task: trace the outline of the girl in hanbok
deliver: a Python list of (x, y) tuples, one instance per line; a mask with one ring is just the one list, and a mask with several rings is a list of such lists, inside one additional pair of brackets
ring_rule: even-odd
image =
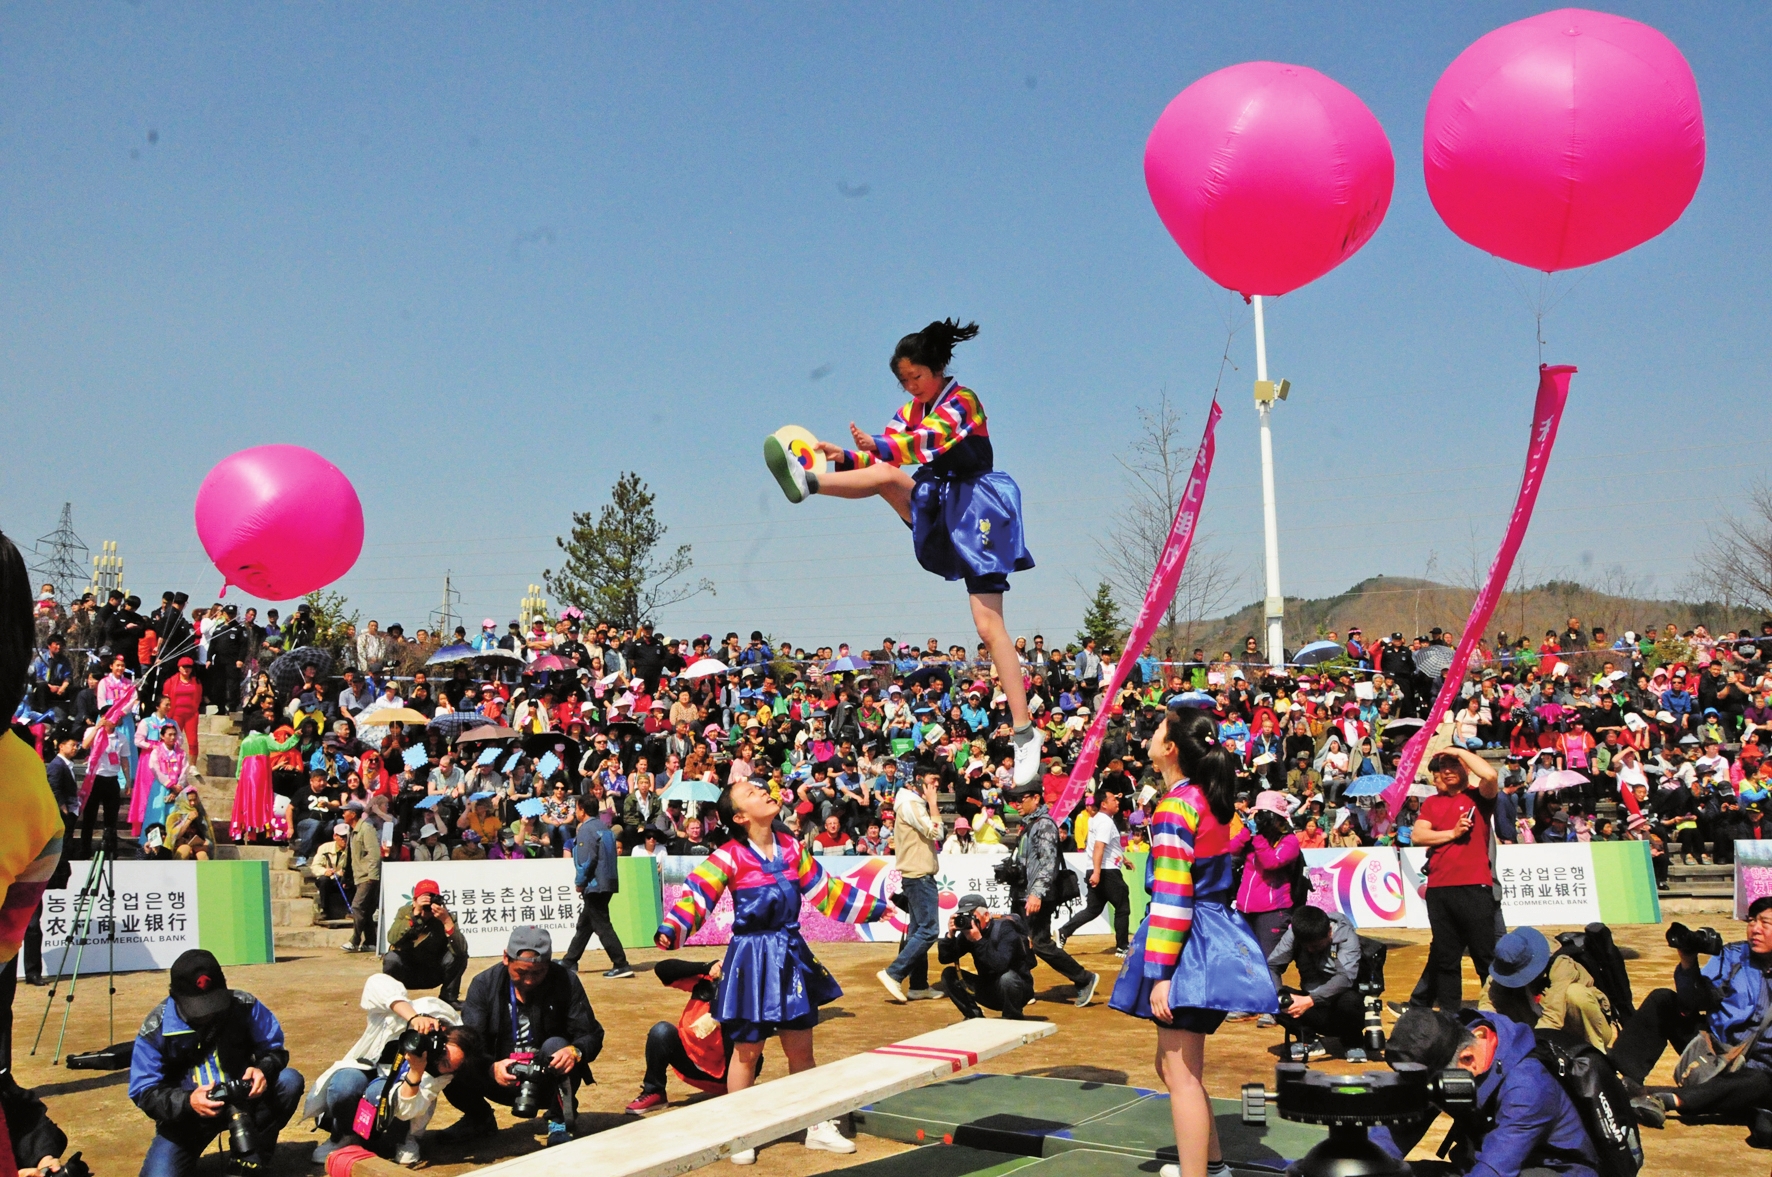
[(1112, 1009), (1158, 1022), (1157, 1071), (1171, 1093), (1171, 1113), (1177, 1141), (1178, 1165), (1163, 1165), (1164, 1177), (1229, 1177), (1203, 1075), (1205, 1038), (1216, 1031), (1231, 1011), (1278, 1012), (1277, 995), (1257, 939), (1233, 903), (1238, 885), (1230, 846), (1236, 791), (1237, 760), (1219, 740), (1216, 722), (1205, 711), (1171, 709), (1148, 741), (1148, 760), (1161, 773), (1167, 789), (1152, 818), (1145, 884), (1150, 903), (1109, 1001)]
[[(98, 707), (101, 715), (109, 711), (114, 704), (130, 696), (135, 690), (134, 684), (127, 675), (125, 658), (119, 654), (112, 657), (107, 675), (99, 681), (96, 693)], [(133, 707), (126, 709), (111, 737), (117, 744), (120, 765), (126, 770), (122, 779), (126, 784), (134, 779), (138, 760), (135, 740), (136, 722)]]
[[(720, 819), (742, 835), (720, 847), (690, 875), (684, 895), (666, 916), (654, 939), (666, 952), (680, 947), (712, 914), (723, 891), (731, 889), (734, 915), (723, 972), (711, 1009), (728, 1041), (736, 1044), (729, 1069), (728, 1091), (739, 1092), (752, 1084), (766, 1039), (779, 1035), (792, 1074), (814, 1067), (813, 1034), (820, 1008), (843, 994), (830, 972), (814, 957), (798, 926), (803, 897), (827, 917), (849, 923), (873, 922), (887, 916), (887, 901), (826, 874), (809, 851), (776, 822), (782, 806), (778, 795), (752, 780), (729, 785), (717, 802)], [(855, 1149), (831, 1120), (814, 1125), (807, 1130), (806, 1146), (818, 1150), (849, 1153)], [(737, 1164), (753, 1163), (755, 1150), (743, 1150), (730, 1158)]]
[(151, 776), (149, 796), (144, 806), (142, 828), (158, 824), (165, 828), (168, 807), (180, 794), (186, 774), (190, 771), (190, 762), (182, 743), (183, 737), (180, 725), (169, 719), (160, 729), (161, 739), (149, 758)]
[(275, 793), (272, 786), (270, 761), (272, 753), (288, 751), (296, 746), (299, 738), (285, 729), (287, 736), (280, 742), (264, 731), (254, 731), (242, 739), (239, 750), (239, 769), (230, 824), (233, 839), (237, 844), (271, 840), (281, 832), (286, 838), (286, 820), (280, 822), (275, 811)]
[[(820, 475), (810, 471), (775, 434), (764, 440), (765, 461), (791, 503), (800, 503), (813, 493), (848, 499), (883, 498), (911, 529), (914, 550), (921, 567), (949, 580), (965, 580), (977, 633), (989, 653), (1013, 719), (1014, 779), (1017, 786), (1035, 780), (1041, 768), (1041, 735), (1029, 711), (1021, 663), (1004, 621), (1003, 602), (1010, 574), (1035, 567), (1024, 544), (1019, 487), (1007, 473), (996, 471), (986, 415), (979, 396), (946, 374), (956, 344), (976, 338), (978, 326), (948, 320), (934, 322), (898, 341), (889, 364), (894, 376), (910, 398), (879, 435), (870, 436), (850, 423), (855, 450), (818, 440), (815, 448), (836, 467)], [(917, 465), (914, 477), (900, 468)]]
[[(171, 699), (163, 694), (157, 702), (155, 712), (137, 725), (134, 741), (137, 752), (130, 799), (129, 822), (133, 832), (139, 834), (148, 825), (147, 810), (150, 799), (156, 792), (154, 785), (153, 756), (163, 745), (163, 732), (169, 727), (173, 728), (182, 750), (183, 731), (171, 716)], [(153, 821), (164, 822), (164, 802)]]

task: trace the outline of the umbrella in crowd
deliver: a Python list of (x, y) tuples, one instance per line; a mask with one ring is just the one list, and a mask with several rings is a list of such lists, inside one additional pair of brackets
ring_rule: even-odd
[(409, 707), (385, 707), (383, 708), (371, 708), (359, 713), (357, 719), (359, 726), (375, 726), (385, 728), (396, 721), (410, 726), (423, 726), (431, 721), (421, 713)]
[(1167, 700), (1167, 707), (1192, 707), (1210, 711), (1216, 707), (1216, 701), (1211, 695), (1200, 691), (1190, 691), (1171, 697)]
[(1381, 774), (1372, 774), (1356, 778), (1342, 793), (1343, 798), (1361, 798), (1381, 795), (1395, 781), (1393, 776)]
[(569, 755), (575, 759), (580, 751), (578, 742), (558, 732), (550, 731), (529, 734), (522, 739), (522, 750), (536, 758), (552, 751), (564, 761)]
[(1440, 678), (1451, 667), (1455, 652), (1450, 646), (1439, 644), (1432, 644), (1414, 652), (1413, 659), (1418, 671), (1430, 678)]
[(850, 655), (832, 660), (824, 666), (823, 673), (828, 674), (856, 673), (871, 670), (871, 663)]
[(332, 655), (322, 648), (313, 646), (303, 646), (282, 655), (272, 662), (268, 670), (272, 683), (281, 695), (291, 695), (302, 685), (305, 667), (312, 666), (316, 668), (317, 679), (325, 679), (332, 674), (333, 662)]
[(501, 648), (493, 648), (495, 649), (474, 651), (472, 656), (476, 659), (482, 661), (501, 661), (519, 664), (523, 662), (522, 656), (515, 652)]
[(684, 779), (679, 776), (670, 783), (660, 794), (661, 801), (669, 802), (673, 801), (690, 802), (714, 802), (718, 800), (721, 791), (719, 785), (699, 779)]
[(1540, 793), (1557, 792), (1587, 783), (1589, 778), (1578, 772), (1566, 768), (1541, 774), (1533, 780), (1528, 789), (1529, 793)]
[(464, 643), (457, 643), (441, 647), (432, 654), (426, 661), (426, 665), (440, 665), (470, 660), (477, 656), (477, 652), (470, 646)]
[(484, 724), (465, 732), (457, 737), (457, 744), (503, 740), (516, 737), (521, 734), (512, 728), (491, 724)]
[(1292, 660), (1293, 665), (1301, 667), (1315, 666), (1344, 655), (1345, 651), (1339, 643), (1325, 640), (1310, 643), (1296, 652)]
[(715, 658), (701, 658), (689, 665), (679, 677), (692, 680), (728, 672), (733, 668)]
[(569, 669), (568, 664), (555, 654), (548, 654), (540, 657), (528, 664), (526, 669), (531, 673), (537, 673), (553, 671), (561, 671)]
[(486, 723), (484, 715), (476, 711), (455, 711), (453, 712), (439, 712), (430, 722), (428, 727), (438, 731), (446, 736), (451, 737), (469, 728)]

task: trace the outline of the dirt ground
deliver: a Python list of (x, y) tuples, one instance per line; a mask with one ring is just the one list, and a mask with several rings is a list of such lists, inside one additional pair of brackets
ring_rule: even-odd
[[(1043, 967), (1035, 974), (1040, 1000), (1028, 1012), (1057, 1022), (1058, 1034), (985, 1065), (994, 1071), (1154, 1086), (1150, 1027), (1104, 1007), (1116, 964), (1108, 937), (1078, 937), (1070, 946), (1085, 966), (1104, 973), (1101, 994), (1088, 1010), (1071, 1006), (1068, 985)], [(19, 987), (14, 1067), (20, 1084), (34, 1086), (100, 1177), (137, 1173), (153, 1131), (126, 1097), (126, 1072), (70, 1072), (50, 1061), (61, 1015), (60, 999), (35, 1057), (30, 1051), (47, 990)], [(353, 1044), (364, 1024), (356, 1001), (375, 958), (318, 950), (281, 957), (275, 965), (229, 969), (228, 982), (265, 1000), (285, 1026), (294, 1066), (311, 1080)], [(649, 948), (631, 954), (639, 975), (629, 980), (609, 981), (589, 970), (587, 990), (608, 1038), (595, 1068), (598, 1083), (580, 1092), (580, 1132), (594, 1132), (623, 1122), (622, 1108), (637, 1092), (643, 1071), (642, 1042), (652, 1022), (677, 1018), (683, 995), (656, 982), (648, 966), (661, 955)], [(847, 991), (843, 1000), (826, 1009), (815, 1040), (821, 1059), (832, 1060), (946, 1025), (957, 1017), (945, 1000), (890, 1007), (873, 976), (894, 954), (890, 945), (844, 944), (816, 948)], [(1736, 1174), (1766, 1172), (1769, 1157), (1744, 1145), (1745, 1129), (1732, 1126), (1684, 1126), (1674, 1119), (1662, 1132), (1645, 1131), (1646, 1173), (1658, 1177), (1697, 1171)], [(115, 1037), (107, 1029), (104, 978), (80, 981), (64, 1050), (72, 1054), (131, 1037), (151, 1004), (165, 993), (165, 973), (127, 975), (117, 979)], [(1209, 1041), (1207, 1060), (1212, 1094), (1234, 1099), (1242, 1082), (1271, 1078), (1279, 1032), (1245, 1023), (1228, 1025)], [(903, 1145), (861, 1135), (856, 1157), (809, 1152), (792, 1138), (760, 1150), (757, 1174), (816, 1174), (903, 1150)], [(501, 1109), (502, 1132), (465, 1154), (437, 1149), (427, 1168), (446, 1175), (540, 1147), (540, 1121), (513, 1121)], [(1629, 964), (1636, 999), (1669, 982), (1676, 956), (1664, 943), (1660, 927), (1619, 928), (1619, 944), (1638, 955)], [(1391, 998), (1406, 998), (1425, 959), (1425, 933), (1397, 933), (1387, 969)], [(307, 1156), (319, 1136), (303, 1123), (285, 1132), (275, 1171), (284, 1174), (319, 1174)], [(1729, 941), (1743, 939), (1743, 925), (1711, 917), (1687, 921), (1714, 923)], [(786, 1073), (779, 1047), (770, 1045), (764, 1076)], [(1667, 1054), (1650, 1082), (1671, 1082), (1672, 1053)], [(199, 1171), (220, 1174), (223, 1159), (212, 1150)], [(672, 1100), (687, 1102), (695, 1093), (673, 1081)], [(432, 1127), (452, 1122), (456, 1113), (445, 1104)], [(489, 962), (475, 961), (469, 977)]]

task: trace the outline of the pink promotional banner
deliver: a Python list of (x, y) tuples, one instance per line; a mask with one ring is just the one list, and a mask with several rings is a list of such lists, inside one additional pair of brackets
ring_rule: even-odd
[(1392, 820), (1398, 815), (1419, 767), (1425, 749), (1459, 691), (1472, 656), (1493, 615), (1530, 522), (1538, 494), (1553, 449), (1575, 367), (1569, 365), (1541, 366), (1532, 428), (1522, 480), (1508, 528), (1483, 585), (1474, 602), (1452, 662), (1443, 677), (1440, 690), (1421, 729), (1407, 742), (1395, 771), (1395, 780), (1382, 794)]
[(1078, 806), (1094, 774), (1108, 720), (1115, 709), (1112, 704), (1150, 640), (1161, 617), (1175, 594), (1190, 549), (1215, 454), (1215, 430), (1223, 411), (1214, 398), (1199, 450), (1155, 571), (1104, 696), (1104, 702), (1091, 722), (1082, 748), (1061, 795), (1050, 809), (1054, 818), (1061, 821)]

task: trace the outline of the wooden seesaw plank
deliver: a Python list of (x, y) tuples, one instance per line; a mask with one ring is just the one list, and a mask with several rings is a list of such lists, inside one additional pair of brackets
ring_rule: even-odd
[(1051, 1022), (974, 1019), (757, 1085), (745, 1091), (700, 1102), (477, 1170), (486, 1177), (669, 1177), (724, 1159), (734, 1152), (762, 1145), (897, 1093), (950, 1077), (964, 1068), (1008, 1052), (1057, 1032)]

